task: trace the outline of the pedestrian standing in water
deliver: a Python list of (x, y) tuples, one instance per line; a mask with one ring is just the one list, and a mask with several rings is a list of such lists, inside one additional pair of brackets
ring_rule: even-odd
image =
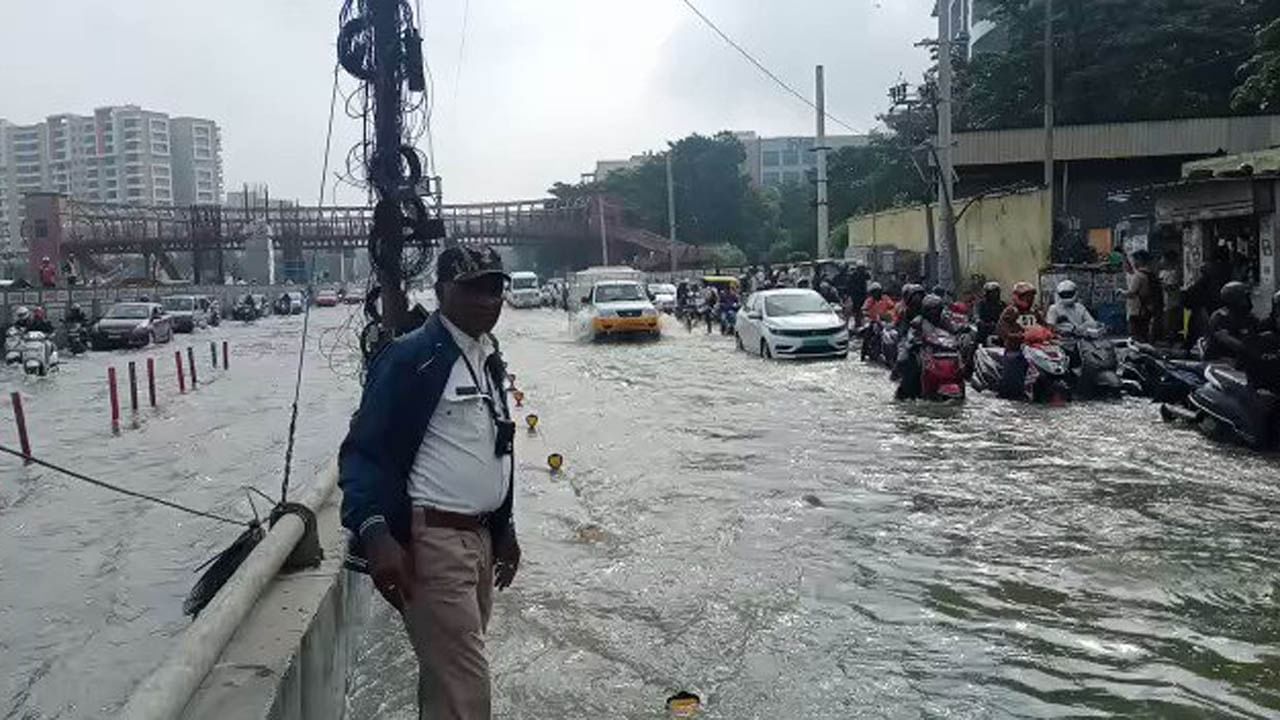
[(484, 640), (491, 611), (493, 588), (504, 589), (512, 583), (521, 561), (512, 515), (514, 430), (504, 388), (506, 368), (491, 331), (499, 318), (506, 275), (498, 255), (490, 248), (456, 247), (445, 250), (438, 259), (436, 293), (440, 308), (421, 327), (393, 342), (371, 362), (359, 410), (339, 451), (343, 525), (354, 534), (348, 564), (367, 569), (379, 593), (400, 612), (419, 664), (418, 691), (419, 717), (425, 720), (477, 720), (491, 718), (490, 675)]
[(1149, 269), (1150, 254), (1143, 249), (1132, 254), (1132, 270), (1128, 278), (1128, 285), (1125, 294), (1130, 337), (1139, 342), (1147, 342), (1151, 339), (1150, 333), (1153, 317), (1152, 310), (1154, 306), (1153, 295), (1156, 291)]
[(1182, 260), (1175, 250), (1166, 250), (1163, 256), (1163, 265), (1159, 273), (1159, 280), (1163, 295), (1164, 315), (1163, 337), (1170, 343), (1177, 343), (1185, 325), (1182, 295), (1182, 286), (1183, 282), (1181, 268)]

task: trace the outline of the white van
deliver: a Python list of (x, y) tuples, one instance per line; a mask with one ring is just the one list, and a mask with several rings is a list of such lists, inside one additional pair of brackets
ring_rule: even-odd
[(592, 338), (621, 335), (637, 335), (658, 336), (660, 332), (658, 312), (648, 298), (641, 273), (630, 268), (614, 267), (610, 268), (593, 268), (574, 274), (569, 302), (576, 304), (580, 330)]
[(538, 277), (535, 273), (522, 271), (510, 273), (510, 282), (506, 294), (506, 300), (513, 308), (520, 308), (539, 307), (542, 303), (542, 295), (539, 285)]

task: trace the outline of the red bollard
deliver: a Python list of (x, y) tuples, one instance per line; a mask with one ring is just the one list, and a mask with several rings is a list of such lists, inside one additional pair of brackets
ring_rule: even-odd
[(184, 371), (181, 355), (181, 351), (175, 351), (174, 355), (179, 389), (181, 393), (185, 393), (186, 389)]
[(194, 391), (197, 387), (198, 383), (197, 376), (197, 369), (194, 357), (194, 352), (192, 347), (188, 346), (187, 350), (188, 362), (191, 380), (191, 386)]
[(25, 416), (20, 393), (16, 392), (11, 392), (11, 399), (14, 411), (14, 415), (21, 449), (24, 455), (24, 465), (30, 464), (31, 451), (29, 438), (25, 420)]
[(133, 361), (129, 361), (128, 368), (130, 391), (131, 411), (135, 413), (138, 411), (138, 394), (136, 370), (136, 363)]
[(228, 341), (223, 340), (222, 345), (222, 351), (223, 369), (225, 370), (229, 369), (229, 360)]
[(108, 367), (109, 396), (111, 409), (111, 414), (112, 432), (119, 433), (119, 421), (120, 415), (118, 397), (116, 371), (114, 367)]
[(156, 392), (154, 359), (149, 357), (147, 361), (148, 391), (149, 399), (149, 403), (152, 408), (156, 407)]

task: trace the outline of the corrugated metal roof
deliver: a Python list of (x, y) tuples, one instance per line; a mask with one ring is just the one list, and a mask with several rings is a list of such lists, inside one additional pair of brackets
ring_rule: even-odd
[[(1280, 115), (1215, 118), (1068, 126), (1057, 127), (1054, 134), (1055, 160), (1111, 159), (1248, 152), (1280, 146)], [(1044, 131), (1040, 128), (956, 133), (953, 162), (957, 166), (1042, 162), (1044, 155)]]

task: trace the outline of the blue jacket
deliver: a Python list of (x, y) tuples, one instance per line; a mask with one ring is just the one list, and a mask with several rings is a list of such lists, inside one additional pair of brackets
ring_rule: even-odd
[[(366, 570), (361, 534), (382, 520), (399, 543), (409, 545), (412, 504), (407, 491), (409, 473), (426, 430), (461, 351), (436, 313), (424, 325), (392, 342), (375, 357), (369, 367), (361, 402), (339, 451), (339, 484), (343, 492), (341, 516), (343, 526), (352, 532), (347, 553), (347, 566), (357, 570)], [(512, 488), (509, 484), (503, 505), (490, 516), (490, 531), (496, 541), (514, 530), (512, 523)], [(506, 368), (499, 352), (494, 355), (499, 360), (488, 367), (496, 387), (505, 387)]]

